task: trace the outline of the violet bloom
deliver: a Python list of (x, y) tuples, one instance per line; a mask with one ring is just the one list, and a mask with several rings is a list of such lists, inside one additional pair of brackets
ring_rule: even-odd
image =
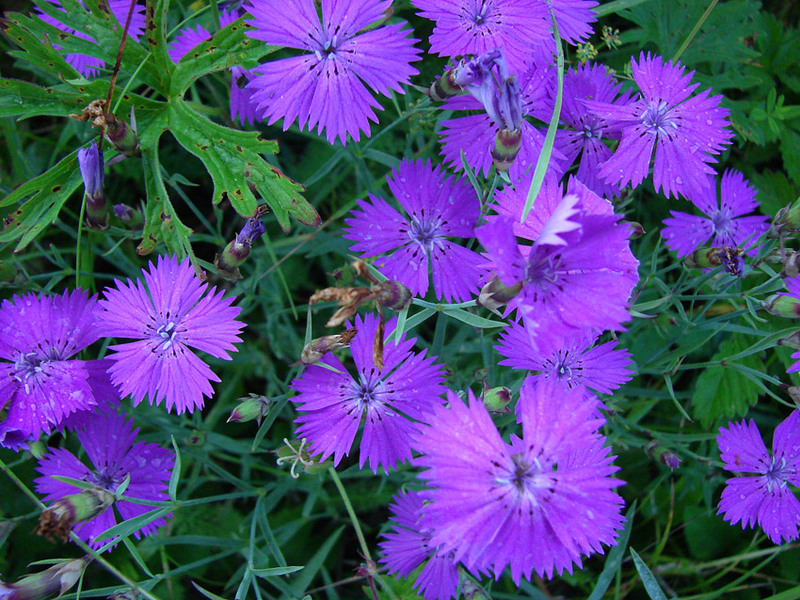
[(789, 484), (800, 487), (800, 412), (794, 411), (788, 418), (778, 425), (774, 431), (771, 456), (766, 447), (759, 431), (753, 420), (727, 424), (728, 428), (720, 428), (717, 441), (726, 470), (738, 473), (751, 474), (755, 476), (738, 476), (727, 480), (720, 500), (718, 513), (732, 524), (741, 523), (743, 528), (753, 527), (757, 523), (775, 544), (797, 539), (800, 520), (800, 504)]
[(109, 373), (123, 396), (132, 396), (135, 405), (147, 397), (151, 405), (165, 402), (168, 412), (174, 407), (178, 414), (203, 407), (204, 398), (214, 395), (210, 381), (221, 381), (191, 349), (199, 350), (217, 358), (231, 360), (229, 352), (235, 352), (234, 343), (242, 341), (238, 336), (245, 324), (234, 319), (242, 309), (231, 306), (234, 298), (223, 298), (223, 291), (207, 293), (208, 285), (197, 277), (188, 257), (179, 263), (175, 256), (167, 258), (160, 256), (156, 265), (150, 263), (148, 271), (143, 270), (146, 286), (140, 281), (116, 281), (116, 289), (106, 288), (97, 317), (98, 324), (105, 336), (137, 340), (109, 346), (113, 363)]
[(498, 48), (502, 50), (512, 73), (524, 72), (537, 44), (541, 44), (549, 35), (550, 19), (546, 4), (540, 0), (450, 0), (446, 2), (439, 0), (412, 0), (412, 4), (420, 11), (420, 15), (435, 22), (433, 33), (430, 38), (431, 52), (444, 56), (452, 57), (468, 55), (480, 55)]
[(570, 165), (580, 156), (576, 178), (600, 196), (608, 198), (619, 195), (619, 185), (614, 182), (610, 183), (598, 176), (598, 167), (612, 156), (612, 152), (603, 140), (618, 140), (621, 136), (619, 130), (587, 109), (584, 100), (590, 100), (624, 106), (630, 101), (630, 94), (626, 93), (617, 99), (621, 87), (603, 65), (585, 63), (567, 71), (564, 76), (563, 99), (561, 118), (571, 129), (559, 129), (554, 144), (566, 158), (565, 164)]
[(89, 297), (84, 290), (76, 290), (59, 296), (37, 296), (29, 294), (3, 301), (0, 307), (0, 360), (0, 364), (0, 446), (18, 449), (23, 442), (62, 425), (68, 416), (105, 403), (117, 395), (106, 373), (111, 364), (109, 360), (68, 360), (100, 338), (100, 332), (93, 324), (93, 312), (97, 305), (96, 296)]
[[(69, 451), (63, 448), (50, 449), (39, 462), (37, 470), (43, 475), (35, 480), (37, 492), (45, 495), (44, 502), (53, 502), (65, 496), (78, 493), (79, 489), (69, 484), (56, 480), (53, 476), (70, 477), (93, 485), (114, 494), (129, 475), (130, 481), (123, 495), (133, 499), (158, 502), (168, 501), (167, 486), (174, 463), (174, 452), (152, 443), (135, 442), (139, 429), (132, 429), (132, 420), (126, 422), (123, 415), (110, 414), (102, 416), (96, 416), (77, 432), (77, 437), (91, 464), (91, 468), (84, 464)], [(115, 510), (124, 521), (137, 517), (153, 509), (152, 505), (135, 503), (119, 499), (109, 508), (94, 518), (74, 526), (74, 532), (96, 550), (109, 541), (95, 541), (99, 535), (117, 523)], [(166, 522), (163, 517), (145, 524), (134, 532), (135, 538), (151, 535)]]
[(547, 378), (559, 381), (570, 387), (582, 387), (598, 393), (610, 394), (631, 379), (633, 365), (630, 354), (625, 350), (616, 349), (617, 342), (608, 342), (598, 345), (594, 345), (598, 335), (589, 331), (579, 331), (563, 340), (555, 349), (545, 353), (538, 348), (535, 342), (535, 337), (522, 325), (512, 322), (500, 336), (500, 345), (495, 347), (500, 354), (506, 357), (499, 364), (518, 369), (524, 369), (540, 372), (533, 379)]
[(401, 214), (382, 198), (369, 194), (369, 201), (358, 200), (359, 209), (352, 212), (352, 217), (345, 220), (346, 228), (342, 236), (355, 242), (350, 248), (368, 257), (391, 253), (375, 262), (376, 267), (390, 280), (398, 281), (410, 289), (413, 294), (425, 296), (429, 285), (429, 264), (437, 298), (445, 298), (447, 302), (468, 300), (478, 289), (479, 280), (484, 271), (480, 266), (486, 261), (476, 253), (447, 239), (451, 237), (471, 238), (480, 213), (480, 202), (470, 185), (461, 180), (446, 178), (440, 167), (432, 168), (430, 162), (409, 162), (404, 160), (387, 180), (390, 190), (409, 217)]
[(85, 192), (84, 196), (87, 222), (91, 228), (100, 230), (106, 228), (108, 223), (108, 208), (103, 187), (104, 179), (104, 157), (95, 141), (89, 147), (79, 149), (77, 155), (79, 166), (84, 184)]
[(382, 556), (379, 562), (385, 565), (389, 574), (396, 573), (404, 577), (410, 575), (418, 566), (427, 561), (425, 565), (416, 578), (414, 586), (418, 593), (428, 600), (445, 600), (455, 597), (459, 581), (458, 568), (451, 555), (439, 553), (436, 548), (430, 546), (430, 531), (420, 530), (419, 523), (423, 507), (423, 494), (413, 491), (395, 495), (391, 506), (393, 530), (382, 535), (386, 539), (380, 543)]
[[(194, 27), (188, 26), (179, 30), (169, 47), (168, 54), (173, 62), (178, 63), (187, 53), (200, 44), (210, 39), (213, 35), (210, 31), (201, 25)], [(224, 28), (239, 18), (238, 11), (220, 10), (219, 17), (220, 28)]]
[[(552, 55), (540, 52), (531, 56), (532, 62), (528, 69), (517, 76), (514, 85), (519, 91), (521, 106), (520, 115), (509, 110), (509, 115), (513, 114), (513, 118), (504, 118), (500, 110), (494, 109), (493, 104), (513, 106), (509, 101), (517, 91), (499, 88), (487, 72), (475, 83), (476, 97), (460, 96), (447, 100), (441, 108), (453, 111), (488, 111), (483, 114), (459, 116), (442, 122), (442, 154), (448, 164), (457, 170), (463, 168), (461, 154), (471, 168), (487, 177), (493, 162), (492, 152), (498, 132), (510, 123), (519, 128), (520, 144), (518, 154), (508, 170), (512, 181), (520, 177), (535, 165), (544, 144), (545, 135), (542, 130), (528, 121), (525, 116), (547, 122), (552, 117), (552, 98), (549, 89), (556, 84)], [(555, 147), (551, 159), (550, 169), (559, 175), (563, 170), (564, 155)], [(474, 61), (486, 58), (481, 56)]]
[(587, 107), (599, 117), (610, 122), (618, 121), (622, 130), (622, 139), (613, 156), (600, 167), (599, 175), (610, 183), (624, 186), (629, 183), (637, 187), (648, 174), (654, 147), (653, 181), (656, 191), (662, 191), (669, 197), (681, 195), (689, 197), (708, 186), (708, 176), (715, 173), (710, 165), (735, 134), (729, 129), (728, 110), (720, 107), (722, 96), (709, 96), (709, 90), (690, 96), (699, 85), (690, 83), (695, 71), (685, 74), (685, 68), (670, 61), (664, 64), (662, 58), (642, 53), (638, 63), (632, 58), (632, 77), (643, 94), (628, 105), (620, 106), (605, 102), (586, 101)]
[[(104, 60), (84, 54), (67, 54), (65, 59), (73, 68), (86, 78), (91, 78), (97, 76), (100, 69), (105, 68)], [(134, 7), (129, 28), (127, 33), (134, 41), (138, 41), (144, 30), (145, 21), (144, 6), (138, 3)], [(45, 22), (61, 30), (81, 39), (96, 43), (93, 39), (86, 34), (68, 27), (55, 18), (37, 9), (37, 16)], [(130, 6), (130, 0), (109, 0), (108, 4), (112, 14), (121, 28), (125, 24)], [(59, 9), (66, 14), (59, 0), (46, 0)], [(61, 46), (54, 45), (57, 50)]]
[(246, 86), (257, 76), (251, 71), (235, 65), (231, 70), (230, 119), (234, 122), (238, 119), (242, 126), (247, 124), (252, 125), (256, 122), (260, 122), (266, 117), (266, 110), (257, 108), (256, 104), (252, 102), (253, 90)]
[(518, 585), (522, 576), (530, 579), (533, 571), (546, 578), (581, 565), (581, 556), (603, 551), (601, 544), (613, 545), (623, 522), (620, 511), (624, 501), (613, 490), (624, 482), (610, 476), (617, 471), (603, 437), (596, 432), (602, 424), (594, 404), (585, 401), (581, 390), (569, 390), (547, 380), (535, 383), (527, 379), (520, 390), (522, 437), (511, 434), (509, 444), (503, 441), (484, 405), (469, 392), (468, 406), (454, 394), (449, 393), (449, 408), (440, 407), (413, 446), (424, 455), (415, 462), (428, 469), (420, 475), (428, 484), (420, 527), (432, 532), (429, 545), (441, 553), (453, 552), (453, 558), (474, 573), (491, 571), (498, 579), (508, 565), (514, 582)]
[[(726, 170), (721, 179), (719, 195), (714, 184), (710, 183), (706, 189), (689, 198), (707, 217), (703, 217), (671, 210), (672, 217), (664, 220), (665, 228), (661, 231), (667, 247), (677, 252), (678, 257), (686, 256), (710, 242), (711, 246), (737, 247), (751, 243), (769, 229), (768, 217), (760, 215), (744, 216), (758, 208), (760, 204), (756, 199), (757, 192), (739, 171)], [(756, 253), (755, 247), (750, 253)]]
[(373, 109), (381, 108), (371, 93), (376, 92), (388, 97), (392, 91), (403, 94), (402, 84), (408, 84), (410, 77), (419, 72), (409, 64), (416, 61), (420, 52), (412, 45), (417, 41), (409, 36), (410, 30), (401, 30), (403, 22), (370, 29), (373, 25), (382, 21), (391, 7), (391, 0), (321, 0), (322, 23), (314, 0), (254, 0), (244, 8), (255, 18), (250, 23), (256, 30), (247, 32), (248, 36), (272, 45), (298, 49), (308, 52), (299, 56), (265, 63), (253, 70), (258, 76), (247, 87), (254, 90), (253, 101), (268, 116), (270, 125), (282, 118), (284, 131), (297, 119), (300, 129), (317, 127), (318, 135), (324, 130), (328, 141), (333, 144), (337, 136), (344, 145), (348, 133), (354, 141), (359, 141), (361, 132), (370, 134), (369, 121), (379, 122)]
[(358, 332), (350, 346), (357, 373), (352, 376), (334, 354), (328, 353), (319, 362), (334, 367), (335, 371), (316, 365), (307, 366), (302, 375), (289, 386), (299, 393), (293, 399), (301, 413), (296, 420), (299, 425), (295, 436), (309, 439), (312, 455), (321, 454), (320, 463), (333, 454), (335, 467), (349, 453), (362, 420), (364, 424), (360, 444), (359, 467), (367, 462), (375, 474), (381, 466), (385, 472), (411, 457), (411, 441), (422, 423), (428, 422), (433, 409), (442, 402), (440, 397), (444, 392), (442, 367), (433, 364), (434, 357), (425, 358), (425, 354), (411, 352), (415, 339), (397, 341), (388, 339), (396, 324), (396, 318), (386, 324), (383, 369), (378, 369), (374, 363), (373, 348), (378, 322), (376, 315), (368, 314), (364, 318), (356, 317), (354, 326)]
[[(629, 320), (626, 303), (638, 279), (638, 262), (630, 251), (628, 239), (629, 227), (620, 224), (609, 203), (597, 196), (580, 183), (572, 181), (568, 195), (563, 196), (554, 180), (548, 181), (542, 188), (526, 221), (519, 223), (531, 175), (526, 181), (497, 195), (499, 216), (487, 218), (488, 223), (476, 230), (476, 235), (486, 249), (497, 277), (507, 287), (521, 285), (521, 292), (507, 303), (506, 314), (516, 310), (532, 328), (538, 329), (537, 345), (544, 351), (557, 346), (562, 338), (583, 329), (620, 330), (623, 322)], [(532, 245), (520, 245), (516, 236), (532, 241)]]

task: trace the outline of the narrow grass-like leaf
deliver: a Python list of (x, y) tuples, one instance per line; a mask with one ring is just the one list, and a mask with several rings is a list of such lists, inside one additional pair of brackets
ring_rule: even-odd
[(598, 578), (592, 591), (587, 600), (601, 600), (609, 586), (615, 577), (621, 565), (628, 543), (634, 520), (637, 505), (635, 501), (627, 512), (625, 527), (618, 537), (616, 545), (609, 552), (603, 570)]
[(631, 547), (629, 550), (634, 562), (636, 568), (644, 585), (646, 591), (651, 600), (667, 600), (666, 596), (650, 570), (635, 550)]
[(170, 500), (177, 503), (177, 489), (181, 474), (181, 467), (182, 463), (181, 458), (181, 454), (176, 442), (174, 435), (171, 438), (172, 445), (175, 452), (175, 460), (172, 472), (169, 480), (168, 493)]
[(251, 568), (252, 573), (261, 578), (269, 578), (293, 573), (301, 570), (305, 568), (304, 566), (288, 566), (284, 567), (262, 568), (263, 569), (255, 568)]

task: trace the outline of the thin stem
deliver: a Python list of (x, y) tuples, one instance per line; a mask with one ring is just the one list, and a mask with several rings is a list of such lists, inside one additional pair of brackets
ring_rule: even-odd
[(336, 486), (339, 492), (352, 523), (363, 554), (366, 560), (372, 563), (372, 559), (358, 520), (345, 489), (338, 475), (333, 467), (329, 467), (328, 471)]
[(683, 42), (672, 58), (672, 62), (674, 63), (678, 61), (705, 22), (708, 18), (715, 7), (719, 0), (712, 0), (710, 4), (687, 37)]
[[(106, 101), (106, 105), (107, 109), (111, 107), (111, 102), (118, 74), (121, 64), (122, 56), (128, 35), (130, 25), (136, 2), (136, 0), (130, 0), (129, 8), (124, 26), (122, 37), (118, 51)], [(102, 145), (105, 134), (105, 124), (98, 144), (100, 153), (102, 151)]]

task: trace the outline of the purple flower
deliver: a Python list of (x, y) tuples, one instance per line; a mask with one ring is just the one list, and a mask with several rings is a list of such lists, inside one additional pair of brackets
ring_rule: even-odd
[[(104, 60), (83, 54), (66, 54), (66, 61), (82, 75), (87, 78), (95, 77), (105, 65)], [(145, 23), (144, 6), (137, 3), (134, 8), (127, 35), (137, 42), (143, 32)], [(84, 33), (75, 30), (65, 25), (55, 18), (48, 15), (37, 9), (37, 16), (45, 22), (76, 37), (95, 43), (93, 39)], [(109, 6), (113, 16), (121, 26), (125, 24), (130, 6), (130, 0), (109, 0)], [(59, 0), (47, 0), (56, 7), (66, 14)], [(60, 46), (53, 45), (58, 50)]]
[(210, 382), (220, 380), (190, 348), (194, 348), (218, 358), (230, 360), (229, 352), (235, 352), (234, 343), (242, 341), (238, 336), (245, 324), (234, 319), (242, 309), (231, 306), (233, 298), (223, 298), (223, 291), (206, 294), (208, 285), (198, 279), (188, 258), (179, 263), (175, 256), (167, 258), (161, 256), (156, 266), (151, 263), (148, 271), (143, 271), (146, 286), (140, 281), (116, 282), (117, 289), (107, 288), (97, 318), (101, 330), (109, 337), (132, 338), (136, 341), (108, 346), (114, 352), (110, 357), (114, 364), (108, 371), (123, 396), (132, 396), (136, 405), (146, 397), (152, 405), (165, 401), (168, 412), (175, 407), (178, 414), (203, 407), (204, 397), (211, 397), (214, 392)]
[(619, 195), (619, 184), (609, 183), (598, 176), (599, 166), (610, 158), (612, 153), (603, 140), (613, 139), (618, 140), (620, 136), (619, 130), (587, 109), (584, 101), (589, 100), (625, 106), (631, 100), (628, 92), (617, 99), (620, 87), (603, 65), (586, 63), (565, 72), (561, 118), (571, 129), (560, 129), (556, 137), (555, 145), (566, 158), (565, 165), (571, 165), (580, 154), (580, 161), (576, 175), (577, 179), (598, 195), (608, 198)]
[(598, 334), (587, 331), (579, 331), (565, 339), (555, 349), (545, 353), (536, 346), (535, 337), (522, 325), (512, 322), (501, 335), (500, 345), (495, 347), (501, 355), (507, 357), (498, 364), (515, 368), (540, 372), (534, 379), (547, 378), (559, 381), (570, 387), (584, 387), (598, 393), (609, 394), (631, 379), (633, 364), (628, 351), (616, 349), (617, 342), (608, 342), (594, 346)]
[(427, 470), (420, 475), (429, 484), (419, 528), (431, 531), (430, 545), (440, 554), (449, 552), (473, 573), (492, 571), (498, 579), (508, 565), (516, 585), (522, 576), (530, 578), (532, 571), (548, 577), (581, 564), (581, 556), (602, 551), (601, 544), (613, 545), (624, 518), (619, 514), (624, 501), (613, 490), (623, 482), (610, 476), (616, 471), (603, 436), (596, 433), (603, 421), (596, 417), (595, 404), (585, 401), (581, 390), (568, 390), (545, 379), (536, 383), (526, 379), (520, 392), (522, 438), (512, 434), (509, 445), (502, 439), (483, 404), (470, 393), (468, 406), (450, 392), (448, 409), (440, 407), (413, 446), (425, 455), (415, 461)]
[(367, 462), (375, 474), (380, 466), (385, 472), (411, 457), (411, 440), (422, 424), (427, 422), (434, 408), (442, 402), (440, 396), (444, 393), (442, 367), (433, 364), (434, 358), (411, 352), (415, 340), (388, 341), (388, 337), (395, 327), (395, 319), (386, 324), (383, 370), (376, 368), (373, 357), (373, 346), (378, 324), (378, 318), (370, 314), (362, 318), (357, 315), (354, 326), (358, 332), (350, 347), (357, 372), (356, 376), (351, 375), (337, 357), (329, 352), (319, 361), (336, 369), (332, 370), (316, 365), (308, 366), (300, 377), (289, 386), (299, 393), (293, 399), (299, 406), (297, 437), (309, 439), (313, 455), (321, 453), (320, 463), (333, 454), (335, 467), (349, 453), (360, 424), (364, 421), (360, 445), (359, 467)]
[[(499, 216), (487, 218), (488, 223), (476, 230), (476, 235), (486, 249), (497, 276), (505, 286), (522, 285), (521, 292), (507, 304), (506, 314), (516, 309), (529, 325), (540, 332), (535, 342), (543, 352), (560, 344), (560, 339), (584, 329), (622, 329), (621, 324), (629, 319), (626, 303), (638, 279), (638, 262), (630, 252), (628, 239), (629, 227), (617, 223), (618, 219), (608, 202), (598, 197), (579, 182), (571, 181), (568, 195), (563, 196), (557, 184), (551, 179), (542, 188), (526, 221), (519, 223), (529, 183), (518, 184), (514, 190), (508, 189), (497, 195)], [(533, 241), (532, 245), (520, 245), (516, 236)]]
[(643, 94), (631, 103), (621, 106), (605, 102), (586, 101), (587, 107), (599, 117), (610, 122), (619, 121), (622, 129), (622, 139), (614, 155), (600, 167), (599, 175), (612, 184), (638, 186), (648, 174), (654, 146), (653, 182), (657, 191), (662, 190), (669, 197), (681, 194), (687, 197), (698, 192), (708, 185), (708, 176), (715, 172), (709, 165), (730, 141), (734, 134), (729, 129), (728, 110), (719, 106), (722, 96), (709, 97), (709, 89), (694, 96), (690, 94), (700, 85), (691, 83), (693, 71), (684, 75), (685, 68), (670, 61), (664, 64), (661, 58), (642, 53), (638, 63), (632, 58), (632, 76)]
[(552, 9), (558, 28), (560, 37), (569, 43), (574, 45), (587, 39), (592, 33), (591, 24), (598, 18), (592, 9), (598, 5), (597, 0), (546, 0), (547, 5)]
[[(492, 153), (498, 131), (503, 125), (503, 119), (488, 113), (458, 117), (442, 122), (442, 154), (448, 164), (458, 171), (462, 168), (462, 151), (468, 165), (487, 176), (493, 163)], [(520, 75), (516, 84), (520, 91), (522, 104), (521, 115), (545, 121), (550, 119), (552, 112), (552, 101), (549, 90), (556, 82), (551, 55), (539, 52), (531, 56), (532, 62), (529, 68)], [(508, 171), (512, 181), (520, 177), (535, 165), (544, 144), (545, 134), (526, 119), (521, 118), (521, 140), (518, 155)], [(442, 109), (456, 111), (481, 111), (485, 109), (482, 102), (470, 96), (462, 96), (449, 99)], [(555, 173), (563, 172), (562, 164), (565, 158), (558, 148), (554, 148), (549, 168)], [(481, 91), (485, 94), (492, 86), (484, 85)], [(491, 107), (492, 101), (488, 96), (485, 100)], [(499, 93), (494, 96), (501, 99)]]
[(711, 240), (711, 246), (723, 246), (736, 247), (752, 242), (769, 229), (768, 217), (760, 215), (743, 216), (757, 209), (760, 203), (756, 199), (757, 192), (739, 171), (726, 170), (722, 177), (719, 196), (712, 182), (704, 190), (689, 198), (708, 218), (671, 210), (672, 217), (664, 220), (665, 228), (661, 231), (666, 245), (681, 257), (688, 255)]
[[(69, 451), (63, 448), (51, 449), (39, 462), (37, 470), (43, 475), (35, 480), (37, 492), (45, 494), (45, 502), (51, 502), (79, 491), (75, 486), (56, 480), (53, 476), (68, 477), (86, 482), (114, 494), (129, 475), (130, 481), (123, 495), (133, 499), (159, 502), (168, 501), (167, 486), (174, 463), (174, 453), (155, 444), (135, 441), (139, 429), (132, 429), (132, 420), (126, 423), (123, 415), (108, 414), (103, 416), (97, 415), (77, 432), (78, 439), (93, 467), (86, 466)], [(96, 517), (74, 527), (75, 533), (97, 550), (108, 541), (94, 541), (103, 532), (117, 523), (117, 519), (112, 509), (107, 509)], [(113, 505), (123, 522), (152, 510), (152, 505), (135, 503), (118, 499)], [(136, 538), (151, 535), (165, 523), (164, 518), (159, 518), (144, 525), (133, 533)]]
[(7, 362), (0, 362), (0, 414), (0, 446), (18, 449), (24, 441), (35, 438), (42, 432), (47, 433), (61, 425), (68, 416), (105, 403), (117, 395), (106, 373), (110, 360), (68, 360), (100, 338), (100, 332), (93, 324), (92, 314), (96, 307), (96, 296), (89, 297), (83, 289), (57, 296), (37, 296), (29, 294), (3, 301), (0, 307), (0, 358)]
[(256, 29), (246, 34), (267, 44), (305, 50), (306, 54), (262, 64), (253, 71), (259, 75), (247, 86), (254, 91), (253, 100), (269, 118), (269, 125), (282, 118), (284, 131), (297, 119), (300, 129), (317, 127), (317, 134), (324, 130), (330, 144), (338, 137), (344, 145), (348, 134), (357, 142), (362, 132), (370, 134), (369, 120), (379, 122), (373, 110), (380, 107), (370, 90), (389, 97), (392, 90), (404, 94), (401, 84), (409, 84), (409, 77), (419, 72), (409, 64), (416, 61), (420, 52), (413, 45), (417, 40), (409, 37), (410, 30), (401, 31), (403, 22), (369, 29), (369, 27), (384, 19), (391, 6), (391, 0), (324, 0), (321, 7), (322, 23), (313, 0), (253, 0), (252, 5), (245, 8), (256, 18), (249, 23)]
[(265, 109), (258, 109), (255, 103), (252, 102), (253, 90), (246, 87), (248, 83), (253, 80), (257, 75), (253, 72), (238, 66), (233, 66), (231, 72), (230, 119), (235, 122), (238, 119), (243, 126), (247, 124), (253, 125), (256, 122), (262, 121), (266, 115)]
[(104, 196), (103, 188), (104, 184), (104, 162), (103, 155), (100, 151), (96, 142), (93, 142), (89, 147), (78, 149), (77, 156), (79, 165), (85, 189), (85, 195), (93, 199), (97, 199)]
[(355, 242), (350, 249), (369, 257), (392, 253), (376, 261), (376, 266), (388, 279), (398, 281), (410, 289), (413, 294), (424, 296), (428, 290), (430, 265), (437, 299), (445, 298), (447, 302), (468, 300), (477, 289), (483, 270), (478, 266), (486, 262), (478, 254), (446, 239), (452, 236), (466, 238), (474, 237), (474, 228), (480, 213), (480, 203), (473, 190), (465, 181), (446, 178), (440, 167), (432, 168), (430, 162), (409, 162), (404, 160), (387, 180), (390, 190), (409, 217), (405, 217), (382, 198), (369, 195), (369, 201), (358, 200), (359, 210), (354, 210), (352, 217), (345, 220), (347, 226), (342, 236)]
[(512, 73), (524, 72), (536, 46), (549, 37), (550, 18), (545, 3), (539, 0), (432, 0), (413, 0), (412, 4), (421, 11), (419, 15), (436, 22), (430, 39), (431, 51), (442, 56), (480, 55), (497, 48), (502, 49)]
[[(173, 62), (177, 63), (192, 49), (211, 38), (213, 34), (201, 25), (197, 25), (194, 29), (190, 26), (180, 29), (171, 43), (168, 53)], [(238, 11), (220, 10), (219, 17), (220, 29), (225, 27), (239, 18)]]
[(747, 473), (755, 476), (738, 476), (727, 480), (720, 500), (718, 513), (732, 524), (741, 523), (743, 528), (753, 527), (757, 523), (775, 544), (797, 539), (800, 520), (800, 504), (788, 484), (800, 487), (800, 412), (795, 411), (774, 430), (771, 457), (753, 420), (727, 424), (728, 428), (720, 428), (717, 441), (726, 470), (738, 473)]
[(445, 600), (455, 596), (459, 580), (457, 565), (451, 555), (439, 553), (435, 548), (430, 546), (430, 532), (420, 529), (419, 522), (423, 507), (423, 494), (414, 491), (396, 495), (390, 509), (393, 515), (393, 531), (383, 534), (386, 539), (379, 544), (382, 551), (382, 556), (379, 562), (385, 564), (389, 574), (396, 573), (404, 577), (410, 575), (421, 563), (428, 561), (417, 576), (413, 587), (427, 600)]

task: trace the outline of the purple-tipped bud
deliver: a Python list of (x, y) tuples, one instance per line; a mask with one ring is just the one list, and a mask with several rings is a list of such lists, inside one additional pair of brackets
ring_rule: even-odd
[(4, 584), (0, 581), (0, 600), (39, 600), (56, 594), (63, 595), (79, 580), (89, 560), (88, 558), (79, 558), (58, 563), (45, 570), (35, 574), (25, 576), (14, 584)]
[(489, 389), (484, 382), (484, 387), (482, 396), (482, 400), (489, 412), (498, 413), (509, 413), (508, 405), (512, 399), (511, 391), (508, 387), (500, 386)]
[(779, 210), (774, 219), (768, 232), (768, 237), (780, 237), (784, 234), (789, 233), (794, 233), (800, 231), (800, 197), (791, 204)]
[(633, 221), (624, 221), (623, 224), (627, 224), (629, 228), (629, 239), (632, 240), (638, 239), (644, 236), (646, 232), (641, 224), (641, 223)]
[(510, 287), (503, 284), (498, 277), (494, 277), (481, 289), (477, 303), (482, 306), (490, 310), (495, 311), (504, 306), (520, 293), (523, 284), (519, 282)]
[(496, 133), (494, 146), (490, 153), (493, 160), (493, 164), (498, 171), (504, 172), (509, 170), (520, 151), (522, 134), (521, 130), (512, 130), (501, 129)]
[(262, 420), (269, 412), (272, 401), (264, 396), (250, 393), (249, 397), (238, 399), (239, 403), (237, 407), (232, 411), (227, 422), (241, 423), (256, 420), (259, 426)]
[(74, 494), (66, 496), (55, 502), (41, 513), (36, 533), (47, 538), (57, 537), (63, 541), (67, 541), (71, 528), (80, 522), (94, 518), (103, 512), (114, 503), (115, 499), (113, 494), (101, 488), (93, 488)]
[(785, 293), (778, 293), (767, 298), (763, 303), (763, 308), (769, 313), (775, 316), (794, 319), (800, 319), (800, 299)]
[(429, 90), (430, 97), (435, 101), (440, 102), (450, 98), (464, 93), (464, 88), (456, 83), (455, 80), (460, 65), (446, 69), (443, 75), (432, 83)]
[(231, 242), (227, 245), (222, 254), (215, 255), (215, 264), (221, 277), (231, 280), (236, 280), (241, 278), (238, 267), (243, 263), (249, 254), (252, 243), (262, 236), (266, 230), (265, 226), (259, 217), (255, 217), (248, 218), (244, 226)]
[(397, 311), (403, 310), (409, 306), (413, 299), (413, 295), (409, 289), (399, 282), (390, 280), (374, 285), (372, 289), (381, 288), (377, 292), (377, 300), (384, 307)]
[(659, 459), (664, 465), (673, 470), (679, 468), (682, 459), (672, 452), (667, 450), (660, 454)]
[(108, 225), (108, 208), (104, 191), (104, 158), (95, 141), (89, 147), (79, 149), (77, 155), (79, 165), (85, 189), (86, 213), (88, 226), (92, 229), (99, 230), (105, 229)]
[(129, 157), (138, 155), (140, 151), (140, 147), (132, 110), (131, 113), (132, 125), (129, 125), (126, 121), (111, 114), (105, 114), (105, 120), (106, 128), (105, 135), (106, 139), (112, 144), (115, 149), (124, 155)]
[(744, 267), (743, 250), (735, 247), (722, 246), (718, 247), (707, 248), (701, 248), (695, 251), (684, 259), (684, 263), (689, 267), (696, 268), (711, 268), (721, 266), (730, 274), (736, 276), (741, 276)]
[(313, 340), (304, 347), (301, 353), (300, 362), (305, 365), (310, 365), (316, 363), (326, 354), (331, 351), (340, 349), (348, 346), (357, 333), (357, 329), (351, 328), (339, 334), (324, 336)]

